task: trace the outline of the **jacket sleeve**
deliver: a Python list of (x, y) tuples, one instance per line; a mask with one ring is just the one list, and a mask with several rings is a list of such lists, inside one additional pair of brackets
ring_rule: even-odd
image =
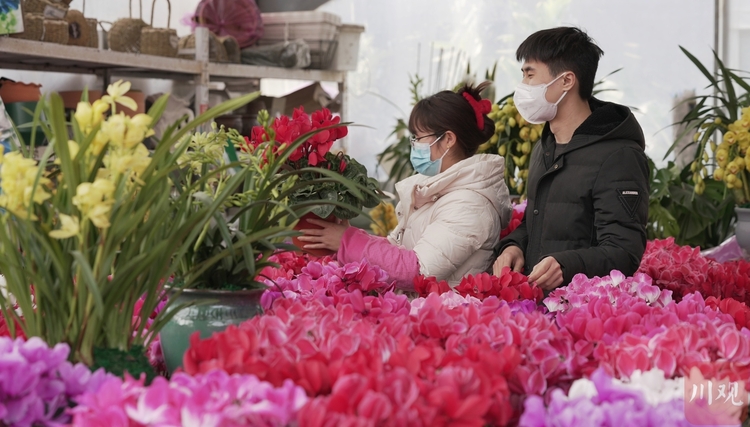
[(354, 227), (349, 227), (343, 235), (337, 255), (338, 260), (345, 263), (356, 262), (366, 259), (370, 264), (375, 265), (387, 272), (391, 280), (395, 280), (397, 288), (405, 290), (413, 290), (413, 279), (420, 274), (419, 262), (415, 252), (392, 244), (384, 237), (371, 235), (361, 229)]
[(496, 247), (494, 253), (494, 257), (497, 259), (504, 249), (510, 246), (518, 246), (523, 252), (525, 255), (528, 242), (528, 232), (526, 222), (527, 215), (524, 215), (518, 227), (500, 241)]
[[(414, 250), (420, 263), (420, 273), (425, 276), (433, 276), (440, 280), (446, 279), (468, 260), (470, 256), (489, 242), (493, 246), (499, 237), (499, 218), (497, 212), (479, 195), (475, 198), (462, 197), (458, 195), (461, 191), (455, 191), (443, 197), (445, 205), (436, 210), (431, 223), (427, 226), (421, 238), (416, 244)], [(454, 199), (447, 199), (454, 195), (458, 197)], [(496, 229), (498, 234), (493, 236)]]
[(563, 268), (564, 283), (569, 283), (575, 274), (585, 273), (588, 277), (609, 275), (612, 270), (618, 270), (627, 276), (633, 275), (638, 269), (646, 244), (646, 231), (649, 197), (648, 167), (644, 152), (631, 147), (624, 147), (613, 154), (603, 162), (592, 189), (592, 196), (594, 208), (594, 223), (597, 245), (586, 249), (563, 251), (551, 254)]

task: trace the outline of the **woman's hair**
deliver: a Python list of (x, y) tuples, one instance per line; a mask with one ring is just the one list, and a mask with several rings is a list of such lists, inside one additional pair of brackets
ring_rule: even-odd
[(441, 134), (451, 130), (456, 136), (458, 144), (466, 158), (476, 154), (479, 146), (489, 140), (495, 132), (494, 122), (484, 113), (480, 113), (483, 120), (483, 127), (479, 128), (477, 115), (474, 105), (464, 96), (469, 96), (477, 101), (481, 101), (480, 92), (492, 83), (486, 81), (474, 87), (470, 84), (466, 84), (456, 92), (448, 90), (442, 91), (419, 101), (414, 107), (411, 113), (408, 126), (410, 132), (415, 135), (417, 131)]

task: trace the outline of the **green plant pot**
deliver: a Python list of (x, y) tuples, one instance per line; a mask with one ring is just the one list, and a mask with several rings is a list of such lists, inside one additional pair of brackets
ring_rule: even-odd
[[(30, 112), (35, 111), (38, 102), (15, 102), (13, 103), (5, 104), (6, 112), (18, 129), (19, 136), (23, 139), (24, 144), (29, 145), (31, 144), (32, 130), (29, 126), (33, 121), (33, 116)], [(37, 128), (34, 143), (35, 146), (41, 145), (45, 140), (45, 135), (41, 128)]]
[(750, 252), (750, 208), (745, 208), (735, 207), (735, 211), (737, 215), (737, 221), (735, 225), (735, 234), (738, 245), (746, 251)]
[(182, 309), (161, 329), (160, 336), (162, 349), (167, 369), (171, 375), (178, 367), (182, 367), (183, 357), (189, 346), (189, 338), (195, 331), (199, 331), (202, 339), (210, 337), (213, 333), (222, 331), (230, 325), (237, 325), (257, 315), (262, 313), (260, 298), (264, 290), (228, 291), (200, 290), (189, 289), (176, 296), (176, 300), (170, 306), (175, 307), (185, 303), (194, 302), (200, 304)]

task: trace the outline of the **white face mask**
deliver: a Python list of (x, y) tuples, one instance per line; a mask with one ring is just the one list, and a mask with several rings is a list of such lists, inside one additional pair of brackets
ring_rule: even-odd
[(555, 118), (557, 111), (557, 106), (565, 96), (567, 91), (563, 93), (556, 103), (550, 103), (546, 98), (546, 92), (548, 87), (565, 74), (563, 73), (548, 83), (536, 85), (531, 85), (520, 83), (517, 86), (513, 97), (515, 106), (522, 117), (528, 122), (532, 124), (540, 124), (551, 120)]

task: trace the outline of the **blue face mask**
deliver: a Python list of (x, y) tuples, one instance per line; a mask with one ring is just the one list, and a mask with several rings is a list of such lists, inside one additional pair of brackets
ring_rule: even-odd
[(431, 146), (437, 143), (445, 134), (443, 134), (430, 144), (426, 143), (412, 143), (410, 158), (414, 170), (421, 174), (428, 176), (433, 176), (438, 174), (441, 170), (442, 160), (450, 149), (450, 148), (438, 159), (434, 161), (431, 160)]

